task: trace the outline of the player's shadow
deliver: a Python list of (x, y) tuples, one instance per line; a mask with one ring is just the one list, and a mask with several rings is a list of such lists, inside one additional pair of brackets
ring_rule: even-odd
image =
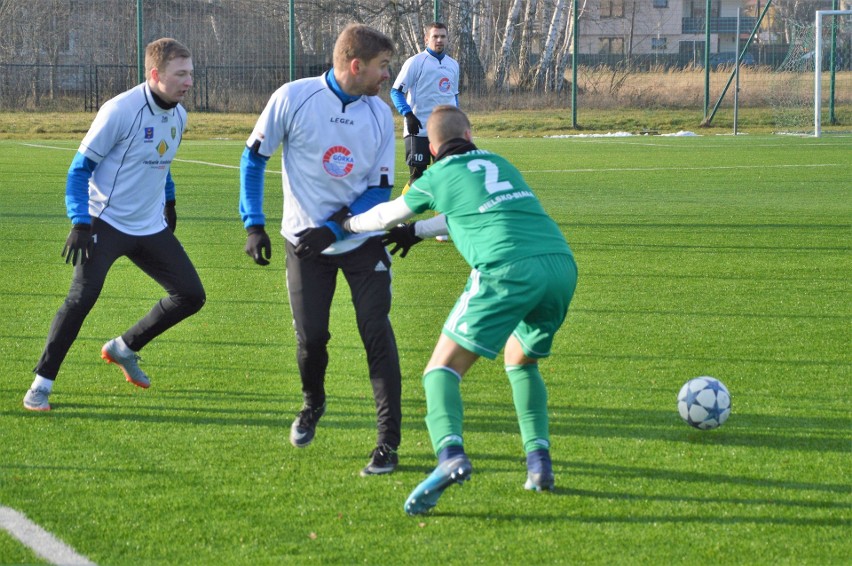
[[(645, 440), (658, 440), (699, 445), (756, 447), (785, 450), (849, 453), (849, 419), (844, 415), (836, 417), (806, 417), (761, 415), (734, 410), (726, 424), (715, 430), (701, 431), (684, 424), (673, 407), (661, 410), (588, 407), (550, 404), (550, 434), (555, 437), (573, 437), (611, 439), (615, 438)], [(500, 411), (499, 404), (470, 402), (465, 404), (466, 409), (464, 426), (466, 432), (494, 432), (517, 433), (518, 426), (511, 404)]]

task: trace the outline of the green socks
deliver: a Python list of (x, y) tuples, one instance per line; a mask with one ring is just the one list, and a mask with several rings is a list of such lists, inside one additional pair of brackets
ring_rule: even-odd
[(436, 454), (440, 453), (445, 447), (453, 445), (463, 446), (462, 433), (463, 410), (460, 389), (461, 377), (453, 371), (446, 368), (435, 368), (423, 375), (423, 384), (426, 396), (427, 408), (426, 422), (433, 448)]
[(548, 413), (547, 412), (547, 393), (545, 385), (537, 364), (506, 366), (505, 369), (512, 387), (513, 398), (525, 453), (543, 449), (547, 450), (550, 446)]
[[(436, 368), (426, 373), (423, 377), (427, 406), (426, 422), (434, 452), (438, 454), (448, 446), (463, 446), (462, 432), (463, 410), (460, 388), (461, 377), (453, 371), (446, 368)], [(525, 453), (550, 449), (549, 424), (547, 409), (547, 391), (537, 365), (531, 364), (505, 367), (512, 389), (513, 397)]]

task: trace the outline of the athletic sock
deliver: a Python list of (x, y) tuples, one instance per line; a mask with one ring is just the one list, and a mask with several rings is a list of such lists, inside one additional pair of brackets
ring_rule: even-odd
[(505, 369), (512, 387), (513, 398), (525, 453), (529, 453), (542, 449), (546, 450), (550, 448), (549, 423), (547, 409), (547, 393), (545, 385), (537, 364), (518, 365), (506, 366)]
[(451, 444), (442, 449), (438, 454), (438, 459), (439, 465), (447, 461), (457, 457), (465, 455), (464, 447), (460, 445)]
[(45, 390), (51, 393), (54, 382), (54, 380), (44, 377), (37, 374), (32, 384), (31, 389), (40, 389)]
[(462, 432), (463, 410), (460, 389), (461, 376), (447, 368), (436, 368), (426, 373), (423, 377), (423, 384), (426, 396), (427, 408), (426, 422), (435, 455), (441, 454), (444, 449), (450, 446), (463, 446)]

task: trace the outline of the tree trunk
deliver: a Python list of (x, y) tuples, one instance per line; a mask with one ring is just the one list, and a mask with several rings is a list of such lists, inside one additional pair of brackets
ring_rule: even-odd
[(497, 63), (497, 67), (494, 82), (494, 88), (498, 90), (502, 89), (505, 80), (508, 75), (514, 38), (514, 30), (517, 25), (521, 6), (523, 0), (514, 0), (506, 21), (505, 31), (501, 51), (501, 55)]
[(562, 29), (562, 19), (564, 12), (564, 0), (557, 0), (553, 13), (546, 40), (545, 47), (534, 81), (534, 87), (537, 89), (544, 86), (546, 91), (549, 90), (546, 81), (549, 73), (552, 75), (555, 47)]
[(458, 59), (461, 74), (467, 78), (467, 87), (473, 92), (480, 94), (484, 93), (487, 89), (484, 69), (480, 61), (477, 46), (473, 36), (473, 13), (470, 0), (460, 0), (458, 16), (459, 26), (459, 32), (461, 47)]
[(537, 6), (537, 0), (527, 0), (522, 27), (522, 33), (520, 42), (518, 72), (519, 76), (519, 84), (523, 86), (531, 84), (532, 78), (530, 70), (531, 68), (530, 53), (533, 34), (533, 29)]

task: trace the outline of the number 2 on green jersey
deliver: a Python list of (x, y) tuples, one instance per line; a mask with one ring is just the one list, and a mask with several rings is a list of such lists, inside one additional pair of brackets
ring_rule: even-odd
[(485, 189), (490, 194), (502, 191), (509, 190), (514, 188), (510, 182), (498, 180), (499, 171), (497, 166), (493, 162), (483, 159), (473, 159), (467, 165), (468, 169), (474, 173), (484, 169), (485, 173)]

